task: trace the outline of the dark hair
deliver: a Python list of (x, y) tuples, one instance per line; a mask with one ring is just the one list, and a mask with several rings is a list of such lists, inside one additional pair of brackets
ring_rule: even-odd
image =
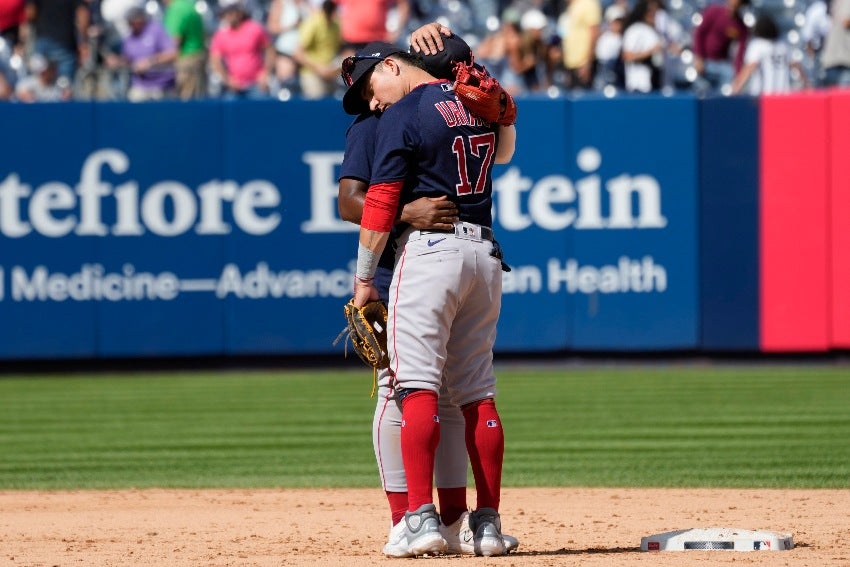
[(780, 34), (778, 27), (773, 17), (768, 14), (760, 14), (758, 17), (754, 25), (753, 32), (754, 36), (770, 40), (775, 40), (779, 38)]
[(125, 18), (128, 21), (132, 21), (136, 20), (147, 19), (147, 13), (144, 8), (135, 6), (126, 11)]
[(412, 66), (427, 70), (424, 62), (421, 56), (415, 53), (409, 53), (404, 51), (400, 51), (387, 56), (387, 58), (391, 58), (399, 60), (411, 66)]
[(631, 11), (626, 16), (623, 29), (627, 28), (633, 24), (639, 22), (643, 22), (650, 7), (654, 5), (660, 10), (664, 8), (663, 2), (660, 0), (638, 0)]

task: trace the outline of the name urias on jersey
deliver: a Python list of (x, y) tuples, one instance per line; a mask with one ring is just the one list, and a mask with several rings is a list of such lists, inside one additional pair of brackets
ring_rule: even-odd
[(476, 126), (486, 126), (487, 122), (469, 112), (459, 101), (440, 101), (434, 105), (444, 119), (448, 127), (467, 126), (465, 125)]

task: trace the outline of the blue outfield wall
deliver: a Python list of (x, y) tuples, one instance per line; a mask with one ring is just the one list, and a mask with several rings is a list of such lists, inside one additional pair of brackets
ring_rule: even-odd
[(699, 251), (701, 280), (701, 346), (707, 350), (730, 351), (759, 351), (759, 99), (744, 97), (718, 98), (701, 100), (698, 132), (700, 149), (700, 247)]
[[(698, 347), (698, 309), (697, 198), (696, 100), (689, 98), (634, 97), (613, 103), (607, 99), (581, 99), (572, 105), (571, 144), (567, 149), (571, 160), (569, 174), (587, 200), (586, 207), (598, 206), (588, 195), (598, 194), (600, 227), (589, 223), (579, 231), (579, 221), (572, 232), (575, 260), (578, 265), (599, 272), (596, 290), (583, 292), (579, 286), (572, 318), (574, 340), (570, 347), (582, 350), (633, 349), (688, 349)], [(592, 167), (598, 159), (598, 172)]]
[[(196, 103), (120, 104), (0, 105), (0, 124), (19, 134), (0, 143), (0, 313), (0, 359), (342, 353), (332, 342), (343, 325), (342, 305), (350, 295), (357, 227), (340, 220), (336, 208), (337, 177), (349, 118), (335, 101), (250, 102), (234, 103), (208, 101)], [(755, 345), (757, 329), (738, 325), (734, 311), (754, 312), (750, 287), (727, 283), (716, 269), (730, 262), (744, 266), (753, 259), (741, 241), (725, 245), (705, 226), (738, 223), (743, 239), (755, 238), (747, 211), (723, 205), (730, 199), (751, 203), (747, 193), (705, 173), (729, 157), (728, 151), (704, 151), (711, 123), (738, 117), (739, 109), (692, 98), (627, 97), (611, 100), (588, 97), (570, 100), (528, 99), (520, 101), (518, 150), (512, 163), (494, 169), (494, 227), (513, 271), (505, 275), (503, 308), (496, 349), (502, 352), (676, 350)], [(738, 161), (758, 162), (757, 147), (753, 137), (724, 134)], [(718, 185), (709, 199), (699, 185)], [(705, 303), (724, 301), (720, 312)]]

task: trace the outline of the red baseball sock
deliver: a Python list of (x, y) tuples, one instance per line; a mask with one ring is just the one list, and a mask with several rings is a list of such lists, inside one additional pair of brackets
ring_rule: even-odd
[(469, 404), (462, 409), (466, 424), (465, 433), (466, 443), (477, 492), (477, 508), (490, 507), (498, 511), (500, 500), (501, 477), (504, 451), (504, 435), (499, 416), (493, 399), (486, 399)]
[(402, 402), (401, 448), (408, 488), (408, 510), (414, 511), (424, 504), (433, 503), (433, 477), (436, 448), (438, 444), (440, 431), (437, 405), (438, 393), (427, 390), (418, 390), (406, 396)]
[(444, 525), (448, 526), (454, 523), (463, 513), (467, 511), (466, 496), (466, 487), (448, 488), (439, 488), (438, 486), (437, 490), (441, 520)]
[(408, 497), (407, 492), (394, 492), (386, 491), (386, 494), (391, 512), (392, 518), (392, 524), (395, 525), (404, 517), (404, 513), (407, 511), (408, 505)]

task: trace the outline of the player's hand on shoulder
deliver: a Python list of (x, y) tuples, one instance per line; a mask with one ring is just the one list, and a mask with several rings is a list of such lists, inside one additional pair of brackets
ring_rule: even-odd
[(444, 195), (440, 197), (423, 197), (406, 204), (403, 209), (399, 220), (410, 225), (419, 230), (452, 230), (454, 222), (458, 221), (458, 212), (457, 205), (453, 202), (448, 200)]

